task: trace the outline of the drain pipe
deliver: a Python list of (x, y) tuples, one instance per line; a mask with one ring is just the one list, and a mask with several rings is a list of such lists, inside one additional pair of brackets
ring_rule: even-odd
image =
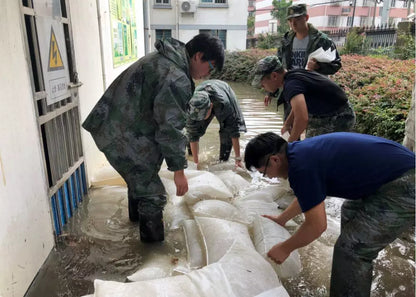
[(149, 40), (150, 34), (149, 21), (150, 15), (149, 17), (150, 11), (148, 1), (149, 0), (143, 0), (143, 18), (144, 34), (145, 54), (148, 54), (150, 51), (150, 44)]
[(105, 59), (104, 56), (103, 41), (102, 24), (102, 18), (100, 6), (100, 0), (96, 0), (97, 15), (98, 21), (99, 36), (100, 46), (101, 66), (102, 72), (103, 92), (105, 91), (107, 87), (106, 76)]
[(176, 0), (176, 4), (175, 6), (176, 10), (175, 13), (176, 31), (176, 39), (179, 40), (180, 40), (179, 35), (179, 0)]

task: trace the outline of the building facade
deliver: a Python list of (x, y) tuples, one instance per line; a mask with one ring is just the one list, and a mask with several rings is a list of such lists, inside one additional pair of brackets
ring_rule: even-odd
[[(386, 0), (382, 1), (376, 0), (349, 0), (345, 1), (337, 0), (329, 0), (325, 1), (319, 0), (293, 0), (293, 4), (300, 3), (306, 3), (309, 16), (309, 22), (321, 30), (332, 30), (341, 28), (388, 25), (395, 25), (401, 21), (407, 20), (407, 18), (414, 10), (412, 1)], [(276, 32), (277, 20), (272, 19), (270, 12), (273, 9), (272, 0), (256, 0), (256, 7), (255, 35)]]
[(149, 3), (149, 28), (148, 36), (151, 50), (155, 41), (160, 38), (165, 37), (172, 37), (185, 42), (189, 41), (192, 37), (202, 32), (206, 32), (219, 37), (223, 42), (226, 50), (242, 50), (246, 49), (247, 20), (248, 12), (247, 8), (248, 4), (248, 0), (152, 0), (153, 3)]

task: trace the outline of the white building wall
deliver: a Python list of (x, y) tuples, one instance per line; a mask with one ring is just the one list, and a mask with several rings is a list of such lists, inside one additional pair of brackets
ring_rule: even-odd
[(0, 124), (0, 263), (0, 297), (23, 296), (37, 272), (53, 247), (54, 241), (51, 220), (47, 198), (47, 190), (38, 130), (36, 121), (28, 61), (31, 59), (26, 56), (22, 19), (19, 6), (22, 1), (2, 1), (0, 12), (0, 66), (0, 87), (1, 93)]
[(227, 38), (226, 50), (242, 50), (246, 49), (247, 22), (248, 12), (248, 0), (227, 0), (228, 7), (203, 7), (199, 5), (199, 1), (195, 1), (197, 8), (195, 13), (181, 13), (179, 8), (180, 0), (171, 0), (171, 5), (166, 8), (158, 8), (150, 4), (151, 41), (152, 48), (154, 49), (153, 45), (156, 40), (156, 29), (168, 29), (172, 30), (172, 37), (176, 38), (185, 43), (198, 34), (200, 29), (219, 30), (227, 30)]
[[(97, 8), (96, 0), (75, 0), (70, 4), (76, 61), (80, 81), (84, 83), (79, 90), (81, 122), (85, 120), (89, 113), (98, 101), (104, 92), (116, 77), (134, 62), (130, 62), (114, 68), (113, 63), (113, 59), (111, 33), (111, 26), (108, 0), (101, 0)], [(103, 154), (97, 148), (89, 132), (81, 128), (82, 135), (87, 174), (90, 184), (94, 182), (99, 174), (101, 169), (108, 166), (108, 162)], [(136, 0), (136, 22), (138, 26), (138, 58), (144, 56), (143, 4), (142, 1)]]
[[(53, 247), (54, 238), (48, 200), (48, 189), (34, 104), (30, 65), (30, 58), (26, 54), (26, 39), (20, 1), (2, 1), (0, 12), (0, 66), (0, 83), (1, 97), (0, 120), (0, 227), (0, 297), (23, 296)], [(108, 8), (108, 0), (97, 9), (96, 0), (71, 0), (68, 7), (74, 43), (75, 61), (79, 79), (83, 84), (79, 90), (81, 120), (82, 122), (101, 96), (105, 89), (130, 63), (117, 68), (113, 68)], [(81, 128), (87, 170), (90, 180), (107, 163), (104, 157), (98, 150), (89, 134)], [(137, 8), (138, 42), (139, 58), (144, 55), (143, 16), (142, 1), (136, 0)], [(100, 11), (101, 26), (96, 12)]]

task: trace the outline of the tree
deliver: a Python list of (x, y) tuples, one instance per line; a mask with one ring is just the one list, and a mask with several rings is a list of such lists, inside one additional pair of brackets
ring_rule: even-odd
[(273, 7), (274, 7), (271, 12), (272, 17), (278, 21), (277, 34), (282, 37), (285, 32), (289, 31), (290, 28), (286, 19), (287, 13), (287, 8), (292, 5), (292, 1), (280, 0), (273, 0), (272, 3)]
[(254, 35), (255, 25), (255, 17), (253, 16), (249, 16), (247, 20), (247, 26), (248, 36), (252, 36)]

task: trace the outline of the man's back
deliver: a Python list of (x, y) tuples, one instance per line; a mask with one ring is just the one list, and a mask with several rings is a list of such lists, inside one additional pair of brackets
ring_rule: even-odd
[(340, 132), (327, 134), (310, 138), (289, 144), (287, 153), (289, 165), (289, 181), (300, 202), (303, 211), (309, 209), (329, 196), (333, 196), (351, 199), (360, 199), (374, 192), (382, 185), (398, 177), (408, 170), (415, 167), (415, 154), (398, 143), (379, 137), (355, 133)]

